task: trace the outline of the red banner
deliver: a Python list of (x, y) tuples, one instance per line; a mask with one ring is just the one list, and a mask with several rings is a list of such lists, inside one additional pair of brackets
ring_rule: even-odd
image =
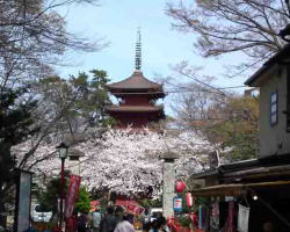
[(65, 214), (64, 212), (65, 218), (68, 218), (72, 216), (74, 208), (74, 205), (76, 201), (79, 194), (80, 183), (81, 181), (81, 177), (76, 175), (71, 175), (70, 178), (70, 182), (66, 198), (65, 203)]

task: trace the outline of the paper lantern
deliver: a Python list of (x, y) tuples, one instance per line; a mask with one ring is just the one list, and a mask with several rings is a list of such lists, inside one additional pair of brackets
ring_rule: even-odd
[(185, 190), (186, 186), (186, 184), (182, 181), (177, 181), (175, 187), (176, 192), (181, 193)]
[(193, 199), (191, 193), (187, 192), (189, 193), (186, 193), (185, 199), (186, 197), (186, 203), (188, 207), (191, 207), (193, 204)]

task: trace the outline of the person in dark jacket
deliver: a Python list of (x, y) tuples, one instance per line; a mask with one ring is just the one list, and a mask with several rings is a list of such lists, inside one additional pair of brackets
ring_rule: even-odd
[(115, 210), (116, 224), (117, 224), (123, 220), (124, 210), (121, 206), (117, 206)]
[(79, 216), (77, 225), (78, 229), (78, 232), (87, 232), (88, 218), (88, 216), (87, 215), (82, 213), (80, 217)]
[(107, 208), (107, 212), (106, 214), (101, 221), (100, 226), (100, 232), (113, 232), (116, 226), (117, 222), (117, 220), (114, 214), (114, 209), (113, 207), (109, 207)]

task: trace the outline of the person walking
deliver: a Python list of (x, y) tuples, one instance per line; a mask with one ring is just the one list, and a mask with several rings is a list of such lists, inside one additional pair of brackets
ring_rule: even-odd
[(93, 232), (100, 232), (101, 215), (99, 208), (95, 208), (97, 209), (92, 213), (92, 228)]
[(143, 226), (142, 231), (145, 232), (149, 232), (151, 229), (151, 223), (150, 222), (146, 222), (142, 224), (144, 225)]
[(116, 224), (116, 226), (119, 222), (123, 221), (124, 210), (121, 206), (117, 206), (115, 210)]
[(123, 218), (124, 219), (120, 222), (118, 224), (114, 231), (115, 232), (135, 232), (135, 230), (133, 226), (130, 222), (131, 220), (132, 222), (132, 216), (130, 215), (124, 215)]
[(107, 210), (106, 214), (103, 218), (100, 223), (100, 232), (114, 232), (114, 230), (116, 226), (117, 222), (116, 218), (114, 214), (114, 208), (112, 207), (108, 207)]
[(86, 214), (82, 213), (80, 217), (78, 219), (78, 225), (77, 223), (78, 232), (87, 232), (88, 218), (88, 216)]
[(155, 220), (153, 221), (151, 229), (150, 228), (149, 232), (168, 232), (170, 231), (166, 223), (166, 219), (162, 216), (159, 217)]

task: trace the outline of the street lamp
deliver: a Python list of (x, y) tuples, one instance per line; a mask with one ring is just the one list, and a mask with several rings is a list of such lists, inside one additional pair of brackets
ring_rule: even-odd
[[(78, 161), (77, 169), (78, 168), (76, 172), (76, 170), (72, 171), (74, 170), (71, 170), (73, 174), (81, 175), (80, 174), (80, 158), (84, 156), (84, 153), (79, 150), (74, 148), (75, 149), (72, 149), (70, 148), (69, 160), (74, 162), (77, 161)], [(74, 166), (76, 166), (75, 164)]]
[(61, 178), (60, 195), (60, 211), (59, 226), (62, 231), (63, 217), (63, 208), (64, 194), (65, 182), (64, 175), (64, 171), (65, 159), (67, 158), (68, 154), (68, 147), (65, 143), (61, 143), (57, 148), (58, 149), (59, 157), (61, 160)]

